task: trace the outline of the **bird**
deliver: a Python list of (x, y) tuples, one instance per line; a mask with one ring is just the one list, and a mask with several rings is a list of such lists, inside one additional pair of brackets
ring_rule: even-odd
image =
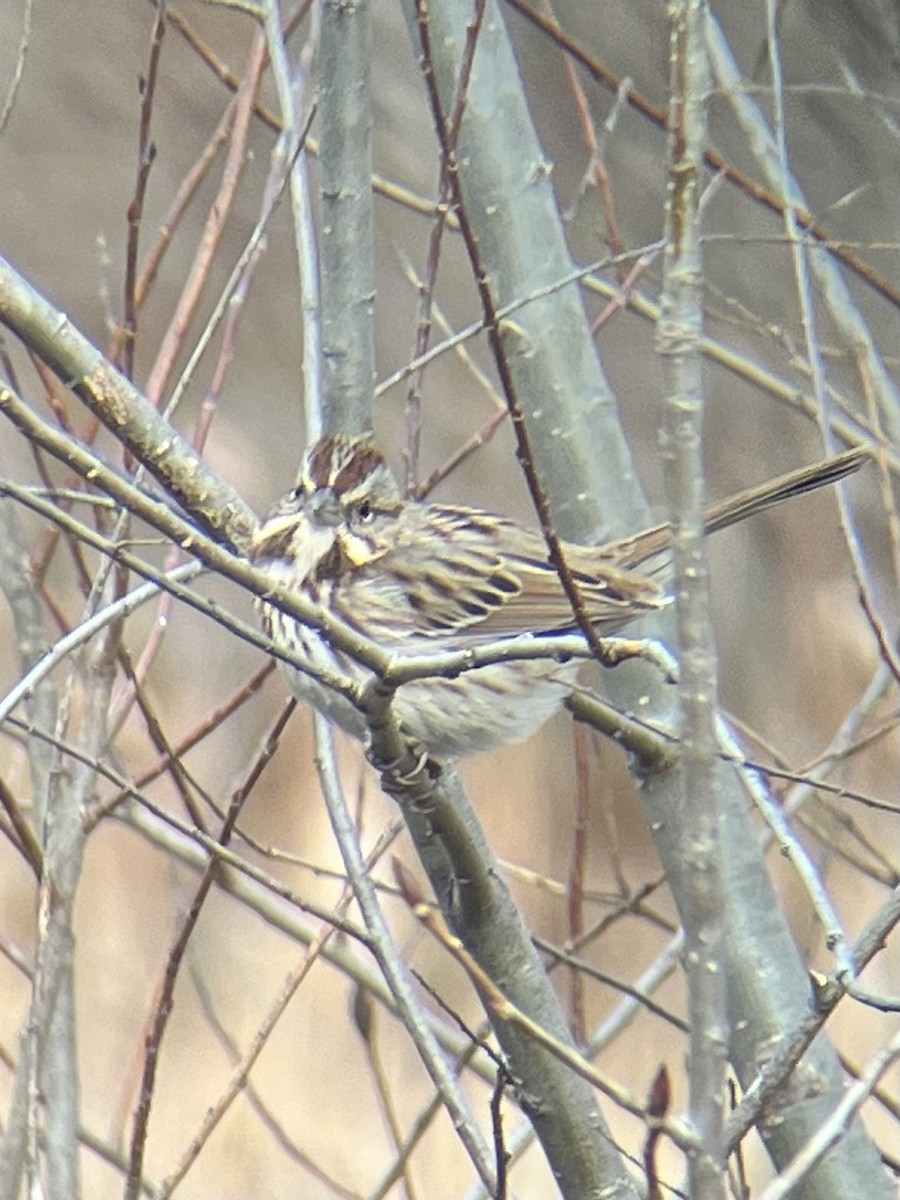
[[(513, 520), (473, 507), (404, 498), (383, 456), (368, 438), (331, 432), (314, 443), (304, 455), (296, 486), (266, 514), (253, 541), (250, 558), (278, 584), (324, 608), (396, 658), (472, 649), (527, 634), (565, 635), (579, 632), (579, 626), (542, 533)], [(527, 738), (561, 707), (574, 688), (581, 663), (547, 658), (494, 662), (448, 677), (436, 675), (412, 680), (398, 688), (391, 705), (402, 729), (436, 758), (458, 759)], [(671, 601), (664, 579), (671, 567), (673, 527), (667, 522), (596, 547), (561, 541), (562, 553), (588, 619), (600, 639), (615, 635), (637, 617), (660, 610)], [(792, 497), (834, 483), (860, 468), (867, 451), (855, 448), (717, 502), (704, 512), (705, 533), (717, 531)], [(370, 681), (371, 670), (331, 643), (325, 633), (262, 601), (262, 624), (275, 645), (321, 672), (335, 673), (359, 687)], [(293, 695), (317, 708), (342, 729), (363, 740), (367, 734), (365, 718), (347, 695), (291, 665), (283, 663)]]

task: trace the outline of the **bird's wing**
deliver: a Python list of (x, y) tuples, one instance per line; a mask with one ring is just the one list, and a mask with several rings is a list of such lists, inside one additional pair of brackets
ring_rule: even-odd
[[(444, 640), (469, 645), (524, 633), (562, 632), (577, 628), (571, 604), (548, 557), (543, 537), (503, 519), (471, 508), (432, 505), (408, 505), (402, 523), (393, 520), (385, 538), (351, 534), (345, 541), (345, 569), (333, 580), (332, 601), (340, 614), (385, 644)], [(652, 580), (621, 568), (602, 551), (565, 543), (563, 552), (587, 614), (601, 633), (611, 633), (645, 611), (659, 608), (667, 601), (664, 592)]]

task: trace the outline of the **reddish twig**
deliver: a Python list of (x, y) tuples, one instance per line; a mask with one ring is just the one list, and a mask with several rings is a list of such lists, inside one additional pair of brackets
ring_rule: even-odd
[[(225, 322), (220, 352), (208, 393), (201, 406), (191, 443), (194, 449), (203, 454), (229, 365), (233, 357), (237, 331), (253, 272), (265, 246), (261, 241), (254, 248), (240, 282), (231, 297)], [(160, 595), (156, 617), (151, 632), (127, 685), (114, 704), (113, 726), (118, 726), (126, 717), (137, 688), (146, 676), (161, 647), (164, 636), (169, 627), (173, 606), (173, 597), (165, 592)], [(164, 573), (174, 570), (183, 557), (179, 547), (173, 544), (166, 556), (162, 569)]]
[(147, 70), (140, 82), (141, 100), (138, 139), (137, 169), (134, 194), (127, 210), (127, 228), (123, 317), (123, 334), (121, 371), (129, 380), (133, 379), (135, 345), (137, 330), (137, 310), (136, 289), (139, 235), (150, 172), (156, 151), (150, 136), (152, 113), (163, 39), (166, 27), (166, 0), (160, 0), (157, 6)]
[[(443, 132), (438, 205), (429, 240), (424, 278), (419, 285), (420, 310), (413, 359), (421, 359), (427, 351), (432, 327), (432, 308), (442, 241), (454, 188), (450, 173), (450, 155), (455, 153), (466, 103), (473, 62), (485, 6), (483, 0), (477, 0), (473, 19), (466, 27), (466, 39), (447, 126)], [(410, 376), (405, 412), (407, 429), (406, 468), (406, 494), (415, 494), (418, 486), (418, 470), (421, 436), (421, 385), (424, 367), (420, 366)]]
[[(809, 213), (793, 209), (797, 224), (828, 252), (856, 274), (877, 293), (896, 307), (900, 307), (900, 291), (841, 243), (836, 242), (824, 227), (816, 222)], [(584, 67), (600, 83), (612, 92), (618, 92), (622, 81), (599, 63), (560, 27), (522, 0), (504, 0), (512, 7)], [(727, 180), (756, 202), (779, 216), (785, 216), (785, 202), (727, 162), (718, 151), (707, 149), (704, 154), (705, 165), (713, 172), (721, 172)], [(665, 133), (668, 127), (668, 113), (666, 109), (653, 104), (640, 93), (631, 88), (628, 93), (628, 104)]]
[[(604, 164), (600, 141), (597, 135), (586, 94), (578, 77), (574, 61), (570, 55), (563, 53), (563, 63), (585, 144), (588, 151), (589, 161), (585, 176), (585, 187), (591, 175), (601, 197), (606, 219), (607, 245), (614, 255), (623, 254), (625, 247), (618, 222), (609, 174)], [(554, 17), (549, 1), (544, 1), (550, 17)], [(617, 105), (621, 102), (623, 88), (617, 98)]]
[(492, 1132), (495, 1156), (496, 1186), (495, 1195), (497, 1200), (506, 1200), (508, 1184), (508, 1167), (511, 1157), (506, 1148), (503, 1128), (502, 1111), (502, 1104), (506, 1089), (511, 1080), (504, 1065), (499, 1070), (492, 1090), (490, 1107)]
[[(163, 1038), (173, 1006), (175, 984), (191, 937), (196, 927), (203, 906), (219, 871), (219, 862), (211, 856), (198, 885), (191, 904), (182, 921), (167, 960), (160, 992), (145, 1043), (145, 1056), (140, 1091), (133, 1121), (128, 1172), (125, 1189), (125, 1200), (138, 1200), (157, 1068)], [(275, 751), (281, 729), (294, 709), (286, 705), (240, 785), (234, 792), (217, 841), (219, 845), (226, 846), (231, 839), (240, 811)]]
[(508, 415), (508, 411), (505, 407), (502, 411), (495, 413), (473, 434), (439, 467), (434, 470), (412, 493), (415, 499), (423, 500), (447, 477), (474, 453), (491, 439)]
[(37, 879), (41, 878), (43, 866), (43, 855), (40, 844), (18, 802), (4, 780), (0, 776), (0, 805), (6, 813), (15, 836), (11, 839), (25, 859)]
[(180, 299), (149, 376), (146, 388), (146, 395), (151, 404), (158, 406), (167, 382), (207, 282), (214, 258), (235, 200), (238, 185), (246, 160), (248, 139), (254, 104), (260, 86), (265, 57), (265, 40), (261, 32), (255, 36), (250, 53), (245, 78), (241, 85), (229, 150), (219, 190), (212, 204), (194, 261)]
[[(644, 1166), (647, 1184), (646, 1200), (661, 1200), (662, 1192), (657, 1168), (656, 1153), (662, 1130), (652, 1124), (648, 1131), (644, 1151)], [(663, 1119), (668, 1113), (671, 1101), (669, 1076), (666, 1066), (662, 1065), (658, 1070), (650, 1089), (647, 1106), (648, 1117), (655, 1120)]]
[[(433, 65), (428, 10), (425, 0), (414, 0), (422, 55), (422, 69), (447, 175), (452, 187), (452, 199), (481, 301), (485, 325), (512, 421), (517, 445), (517, 453), (548, 550), (548, 560), (555, 569), (572, 609), (576, 623), (599, 662), (610, 663), (610, 657), (588, 618), (577, 586), (565, 560), (560, 542), (553, 525), (548, 502), (537, 472), (522, 408), (500, 333), (500, 320), (489, 282), (489, 273), (482, 262), (479, 242), (468, 216), (462, 194), (455, 148), (449, 139), (450, 128), (444, 117)], [(484, 6), (484, 0), (477, 0), (475, 21)]]
[[(576, 778), (575, 795), (575, 809), (572, 825), (572, 841), (567, 890), (568, 944), (575, 944), (584, 932), (584, 900), (585, 866), (588, 844), (589, 767), (588, 760), (588, 730), (582, 723), (574, 722), (573, 727)], [(569, 972), (570, 996), (570, 1024), (573, 1040), (580, 1049), (587, 1043), (585, 1008), (585, 989), (584, 976), (577, 966), (571, 965)]]
[(625, 309), (629, 304), (633, 290), (640, 276), (647, 270), (662, 250), (662, 245), (657, 245), (639, 256), (621, 280), (620, 284), (614, 296), (608, 300), (604, 307), (591, 323), (591, 332), (594, 336), (612, 317), (616, 312)]
[[(176, 745), (162, 754), (153, 765), (137, 776), (134, 782), (134, 789), (142, 789), (165, 773), (175, 759), (180, 759), (218, 729), (232, 715), (257, 692), (265, 680), (275, 669), (275, 661), (269, 661), (261, 668), (222, 705), (213, 711)], [(100, 820), (113, 811), (132, 794), (130, 789), (118, 793), (88, 810), (84, 819), (86, 832), (90, 832)]]

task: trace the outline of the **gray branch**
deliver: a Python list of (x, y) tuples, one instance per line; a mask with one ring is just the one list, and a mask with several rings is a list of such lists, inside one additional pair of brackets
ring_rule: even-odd
[(720, 801), (715, 724), (717, 669), (710, 610), (709, 569), (705, 536), (702, 443), (704, 400), (701, 340), (704, 304), (700, 219), (709, 78), (704, 41), (706, 10), (704, 0), (683, 0), (670, 6), (670, 97), (665, 269), (658, 338), (667, 392), (663, 405), (664, 455), (673, 528), (677, 632), (681, 665), (682, 757), (670, 776), (672, 789), (679, 791), (685, 868), (676, 898), (685, 936), (684, 964), (687, 981), (690, 1031), (689, 1074), (689, 1121), (700, 1137), (705, 1153), (689, 1157), (690, 1193), (694, 1200), (715, 1200), (725, 1196), (726, 1160), (723, 1133), (728, 1036), (727, 979), (724, 968), (723, 880), (720, 863)]
[(373, 330), (374, 276), (371, 128), (372, 116), (369, 0), (325, 0), (322, 6), (318, 66), (321, 123), (322, 279), (323, 429), (355, 433), (371, 431), (375, 375), (374, 334)]
[[(576, 539), (596, 538), (602, 516), (611, 530), (633, 530), (649, 522), (649, 513), (632, 470), (616, 408), (599, 366), (578, 290), (574, 286), (521, 309), (506, 345), (520, 399), (526, 408), (531, 442), (559, 534)], [(539, 292), (572, 270), (548, 176), (549, 166), (535, 138), (499, 8), (489, 3), (460, 134), (458, 157), (462, 190), (498, 304)], [(729, 1057), (742, 1083), (748, 1087), (772, 1049), (796, 1026), (811, 1004), (806, 974), (785, 919), (775, 897), (736, 775), (720, 766), (716, 782), (723, 810), (720, 830), (725, 899), (722, 915), (725, 931), (730, 1027)], [(843, 1071), (831, 1045), (821, 1037), (802, 1062), (775, 1121), (762, 1124), (761, 1133), (777, 1166), (785, 1165), (832, 1110), (843, 1091)], [(889, 1186), (875, 1149), (858, 1122), (807, 1182), (803, 1196), (890, 1195)], [(688, 885), (678, 777), (672, 770), (653, 773), (642, 780), (641, 798), (667, 877), (678, 902)], [(429, 8), (437, 80), (446, 106), (452, 96), (471, 8), (467, 0), (449, 0)], [(671, 701), (656, 675), (647, 670), (629, 666), (607, 674), (604, 683), (614, 705), (633, 712), (638, 697), (650, 698), (640, 711), (667, 726)], [(413, 20), (413, 0), (404, 0), (409, 22)], [(523, 253), (523, 247), (541, 246), (541, 254)]]
[(135, 457), (146, 466), (167, 491), (210, 533), (238, 545), (246, 545), (254, 523), (252, 514), (237, 493), (214, 472), (179, 433), (153, 409), (139, 391), (115, 369), (66, 316), (41, 295), (7, 261), (0, 256), (0, 321), (46, 362)]

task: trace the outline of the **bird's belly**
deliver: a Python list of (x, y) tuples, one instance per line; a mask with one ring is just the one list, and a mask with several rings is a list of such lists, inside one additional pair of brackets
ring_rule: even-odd
[[(524, 740), (548, 720), (562, 704), (574, 684), (577, 666), (542, 662), (522, 662), (514, 673), (507, 668), (501, 676), (491, 667), (474, 669), (454, 679), (432, 678), (414, 681), (399, 687), (391, 704), (399, 724), (437, 758), (458, 758)], [(353, 704), (340, 693), (292, 667), (282, 664), (293, 694), (323, 712), (341, 729), (362, 740), (366, 734), (365, 721)], [(320, 643), (318, 652), (309, 656), (317, 667), (363, 686), (372, 675), (348, 660), (340, 661), (333, 651)]]
[[(407, 683), (397, 690), (391, 707), (401, 726), (436, 757), (458, 758), (521, 741), (535, 731), (560, 707), (574, 685), (579, 663), (560, 664), (550, 660), (524, 660), (468, 670), (451, 679), (436, 676)], [(270, 609), (265, 614), (272, 639), (290, 647), (315, 670), (360, 687), (371, 681), (372, 673), (332, 647), (318, 632)], [(343, 730), (362, 740), (366, 735), (365, 720), (348, 697), (289, 664), (280, 663), (294, 696), (313, 705)]]
[(422, 742), (435, 757), (457, 758), (522, 741), (544, 724), (560, 707), (574, 685), (578, 665), (535, 662), (517, 662), (514, 674), (507, 665), (502, 676), (492, 667), (474, 669), (455, 679), (430, 679), (408, 684), (397, 692), (393, 706), (400, 723)]

